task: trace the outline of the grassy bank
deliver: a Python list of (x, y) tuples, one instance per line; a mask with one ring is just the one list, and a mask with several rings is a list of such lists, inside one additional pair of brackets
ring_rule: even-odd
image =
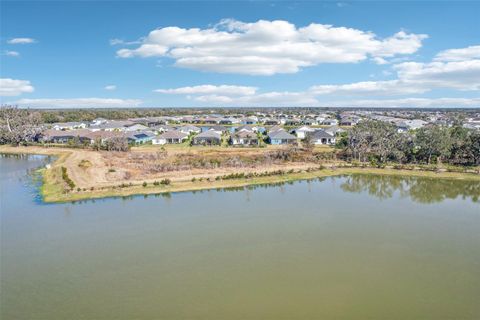
[(150, 183), (145, 187), (141, 184), (135, 184), (129, 185), (124, 188), (115, 187), (91, 191), (89, 190), (78, 192), (64, 193), (62, 189), (54, 185), (59, 182), (55, 175), (51, 175), (47, 173), (44, 177), (45, 186), (42, 190), (43, 197), (46, 202), (62, 202), (119, 196), (125, 196), (145, 194), (154, 194), (215, 189), (232, 188), (243, 187), (253, 185), (260, 185), (282, 183), (301, 180), (306, 180), (324, 177), (353, 174), (370, 174), (400, 176), (423, 177), (451, 179), (474, 181), (480, 182), (480, 175), (463, 173), (449, 172), (414, 171), (408, 170), (382, 169), (368, 168), (326, 168), (326, 169), (307, 172), (293, 173), (264, 177), (234, 179), (230, 180), (210, 181), (181, 181), (166, 185), (156, 186)]
[(97, 188), (70, 189), (62, 171), (70, 154), (67, 150), (57, 150), (37, 148), (17, 148), (1, 146), (0, 153), (35, 154), (56, 155), (57, 159), (50, 167), (40, 169), (43, 177), (43, 184), (41, 188), (41, 193), (45, 202), (62, 202), (119, 196), (126, 196), (142, 194), (154, 194), (213, 189), (233, 188), (257, 185), (282, 183), (300, 180), (305, 180), (331, 176), (354, 174), (368, 174), (425, 177), (476, 181), (480, 182), (480, 175), (473, 173), (439, 171), (411, 170), (398, 169), (393, 168), (347, 167), (345, 163), (336, 167), (332, 164), (325, 164), (325, 166), (307, 170), (292, 170), (265, 176), (251, 176), (236, 178), (205, 179), (200, 175), (194, 180), (177, 180), (167, 184), (138, 181), (130, 181), (121, 185), (104, 186)]

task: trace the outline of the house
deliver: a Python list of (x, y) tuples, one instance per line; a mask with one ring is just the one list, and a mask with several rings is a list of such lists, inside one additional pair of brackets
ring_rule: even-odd
[(193, 144), (198, 145), (220, 145), (221, 143), (221, 134), (220, 134), (213, 130), (209, 130), (199, 134), (193, 138)]
[(188, 138), (188, 134), (178, 131), (174, 130), (172, 131), (168, 131), (152, 139), (152, 144), (158, 145), (169, 144), (178, 144), (182, 143)]
[(147, 131), (140, 131), (136, 132), (128, 132), (127, 135), (127, 139), (129, 143), (142, 144), (152, 141), (155, 136), (156, 135), (151, 132)]
[(336, 119), (329, 118), (327, 119), (326, 119), (322, 121), (322, 125), (333, 126), (337, 126), (339, 123), (340, 122)]
[(335, 136), (331, 134), (326, 132), (325, 130), (319, 129), (320, 130), (316, 130), (313, 132), (308, 133), (308, 136), (311, 140), (313, 144), (318, 145), (331, 145), (335, 144)]
[(225, 126), (217, 125), (218, 126), (214, 126), (208, 129), (208, 131), (213, 131), (221, 135), (224, 133), (227, 133), (229, 131)]
[(231, 117), (227, 118), (222, 118), (219, 122), (219, 124), (224, 125), (230, 125), (235, 124), (241, 122), (238, 119)]
[(37, 139), (37, 140), (41, 142), (60, 143), (67, 143), (72, 140), (78, 139), (82, 143), (86, 142), (90, 143), (93, 141), (89, 135), (90, 131), (86, 129), (77, 129), (64, 131), (55, 129), (49, 129), (42, 132)]
[(192, 133), (200, 133), (201, 131), (202, 130), (198, 127), (191, 125), (185, 125), (178, 128), (177, 127), (177, 131), (179, 131), (188, 135)]
[(273, 131), (268, 134), (268, 138), (269, 142), (273, 145), (277, 145), (292, 144), (296, 143), (297, 139), (295, 136), (289, 133), (282, 129), (281, 130)]
[(272, 133), (278, 131), (284, 131), (286, 130), (282, 127), (278, 125), (275, 125), (268, 129), (269, 133)]
[(66, 122), (64, 123), (56, 123), (52, 125), (52, 128), (55, 130), (68, 130), (81, 129), (85, 129), (87, 126), (88, 125), (84, 122)]
[(361, 119), (355, 116), (343, 116), (340, 121), (340, 125), (345, 126), (353, 126), (357, 124), (360, 120)]
[(397, 126), (398, 132), (406, 132), (409, 130), (414, 130), (419, 129), (426, 125), (427, 123), (428, 122), (418, 119), (414, 119), (412, 120), (408, 120), (402, 121), (397, 123)]
[(243, 125), (235, 129), (236, 132), (241, 132), (243, 131), (255, 133), (259, 131), (259, 128), (256, 126)]
[(220, 121), (220, 119), (215, 117), (207, 117), (202, 119), (202, 122), (206, 124), (218, 124)]
[(251, 117), (243, 118), (241, 121), (242, 124), (245, 125), (254, 124), (258, 122), (258, 118), (253, 116)]
[(151, 129), (160, 134), (165, 132), (175, 130), (175, 128), (171, 126), (167, 125), (158, 125), (151, 128)]
[(107, 120), (103, 118), (97, 118), (91, 121), (91, 125), (95, 126), (107, 123)]
[(298, 138), (303, 139), (305, 138), (307, 134), (315, 131), (315, 129), (313, 129), (307, 126), (302, 126), (302, 127), (292, 130), (293, 131), (291, 132), (296, 134)]
[(126, 131), (126, 127), (130, 126), (134, 124), (133, 122), (127, 120), (123, 121), (119, 121), (115, 120), (113, 121), (109, 121), (106, 123), (101, 124), (93, 126), (90, 126), (89, 130), (94, 131), (101, 131), (99, 130), (108, 131)]
[(142, 131), (147, 130), (150, 128), (142, 124), (137, 123), (130, 126), (126, 127), (125, 131), (129, 132), (136, 131)]
[(267, 125), (279, 125), (280, 123), (281, 122), (275, 119), (265, 119), (264, 124)]
[(337, 126), (332, 126), (325, 128), (324, 131), (334, 136), (338, 135), (344, 132), (346, 132), (346, 130), (341, 128)]
[(231, 136), (230, 143), (233, 145), (259, 145), (259, 140), (257, 134), (253, 132), (249, 131), (241, 131), (237, 132)]

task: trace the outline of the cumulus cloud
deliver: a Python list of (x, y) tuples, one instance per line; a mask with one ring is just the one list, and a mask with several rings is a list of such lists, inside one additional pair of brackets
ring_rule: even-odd
[(13, 38), (9, 40), (8, 39), (7, 43), (12, 44), (28, 44), (35, 43), (36, 41), (35, 39), (31, 38)]
[(312, 106), (317, 104), (319, 102), (312, 96), (305, 92), (270, 92), (246, 96), (237, 97), (217, 95), (204, 95), (193, 98), (196, 101), (213, 104), (225, 104), (237, 106)]
[(7, 50), (3, 53), (7, 56), (16, 57), (20, 56), (20, 53), (16, 51), (13, 51)]
[(134, 107), (138, 107), (143, 101), (136, 99), (115, 99), (93, 98), (82, 98), (60, 99), (46, 99), (21, 99), (17, 101), (9, 103), (24, 107), (41, 108), (111, 108)]
[(104, 87), (105, 90), (112, 91), (116, 90), (117, 86), (116, 88), (116, 85), (108, 85)]
[(261, 20), (251, 23), (227, 19), (208, 29), (193, 28), (187, 29), (174, 26), (153, 30), (143, 40), (139, 47), (132, 49), (124, 48), (117, 51), (117, 56), (122, 58), (141, 57), (168, 57), (174, 59), (176, 66), (203, 71), (257, 75), (271, 75), (279, 73), (294, 73), (305, 67), (326, 63), (354, 63), (362, 61), (370, 57), (381, 63), (387, 58), (417, 52), (427, 35), (406, 33), (402, 31), (384, 39), (379, 38), (372, 32), (343, 27), (313, 23), (303, 27), (298, 27), (287, 21), (279, 20), (271, 21)]
[(433, 62), (424, 63), (416, 62), (404, 62), (393, 65), (393, 69), (397, 74), (397, 79), (385, 81), (368, 81), (337, 85), (318, 85), (310, 87), (310, 92), (315, 95), (329, 95), (358, 96), (362, 95), (387, 96), (415, 94), (421, 94), (436, 89), (449, 89), (463, 91), (475, 91), (480, 90), (480, 59), (472, 59), (476, 56), (472, 46), (464, 49), (455, 49), (443, 51), (436, 56)]
[(325, 95), (330, 94), (350, 96), (354, 96), (371, 95), (376, 96), (414, 94), (423, 93), (429, 90), (427, 88), (416, 86), (400, 80), (389, 80), (387, 81), (369, 81), (346, 84), (338, 85), (320, 85), (310, 87), (310, 93), (317, 95)]
[(34, 91), (34, 87), (30, 84), (30, 81), (26, 80), (21, 80), (6, 78), (0, 78), (0, 96), (17, 96), (23, 93), (29, 93)]
[(437, 54), (434, 60), (439, 61), (462, 61), (474, 59), (480, 59), (480, 45), (475, 46), (471, 46), (464, 48), (451, 49), (443, 51)]
[(190, 86), (171, 89), (160, 89), (154, 90), (155, 92), (169, 94), (198, 94), (221, 95), (252, 95), (256, 93), (257, 88), (248, 86), (226, 85), (200, 85), (196, 86)]
[(446, 88), (464, 91), (475, 90), (480, 90), (480, 59), (478, 60), (472, 60), (445, 62), (420, 63), (416, 62), (407, 62), (395, 65), (394, 67), (400, 79), (411, 84), (429, 88)]
[(466, 99), (468, 98), (406, 98), (402, 99), (377, 99), (363, 100), (341, 101), (333, 101), (323, 106), (338, 107), (364, 107), (407, 108), (411, 107), (414, 108), (431, 108), (435, 107), (440, 108), (469, 107), (480, 107), (480, 98)]

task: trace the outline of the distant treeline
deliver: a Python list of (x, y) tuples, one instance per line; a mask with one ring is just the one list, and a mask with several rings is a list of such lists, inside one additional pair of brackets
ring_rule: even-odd
[[(273, 108), (152, 108), (110, 109), (60, 109), (40, 110), (30, 109), (39, 113), (43, 123), (48, 123), (78, 121), (91, 121), (97, 118), (120, 120), (131, 118), (154, 117), (164, 116), (189, 115), (212, 114), (228, 115), (235, 114), (242, 114), (246, 116), (251, 116), (258, 112), (269, 114), (276, 113), (304, 115), (326, 112), (337, 114), (343, 111), (353, 111), (356, 109), (326, 108), (285, 107), (283, 108), (277, 107)], [(455, 118), (462, 117), (469, 113), (479, 111), (474, 109), (459, 109), (453, 110), (431, 109), (427, 110), (423, 109), (405, 109), (405, 111), (418, 111), (417, 118), (425, 118), (431, 112), (439, 111), (440, 112), (446, 112)], [(377, 109), (375, 111), (387, 112), (393, 110), (385, 109)], [(394, 111), (402, 111), (400, 108)], [(365, 111), (370, 109), (360, 109)]]

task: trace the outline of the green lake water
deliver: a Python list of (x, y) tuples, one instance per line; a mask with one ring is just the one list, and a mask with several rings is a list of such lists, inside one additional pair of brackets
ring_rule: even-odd
[(41, 202), (31, 170), (46, 163), (48, 159), (37, 156), (0, 158), (0, 319), (99, 319), (210, 319), (376, 319), (380, 320), (441, 319), (480, 320), (480, 183), (439, 179), (387, 177), (364, 175), (337, 177), (281, 185), (229, 190), (190, 192), (144, 197), (114, 198), (63, 204), (46, 204)]

